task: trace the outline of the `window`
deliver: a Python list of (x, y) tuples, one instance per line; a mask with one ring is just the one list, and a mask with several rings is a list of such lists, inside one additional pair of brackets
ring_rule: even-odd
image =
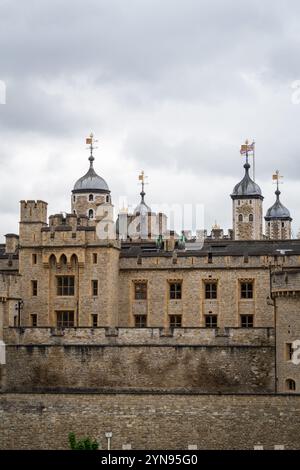
[(208, 255), (208, 263), (212, 263), (213, 259), (213, 255), (212, 252), (209, 252)]
[(94, 212), (91, 208), (88, 213), (88, 215), (89, 219), (93, 219), (94, 217)]
[(217, 328), (217, 315), (206, 315), (205, 318), (205, 326), (208, 328)]
[(239, 222), (243, 222), (243, 215), (241, 214), (239, 214), (238, 219)]
[(135, 300), (146, 300), (147, 298), (147, 284), (146, 282), (142, 282), (140, 283), (135, 283), (134, 287), (135, 291)]
[(13, 321), (14, 327), (17, 327), (18, 325), (18, 317), (16, 316), (15, 315)]
[(73, 202), (77, 201), (76, 200), (76, 196), (74, 194), (73, 198)]
[(57, 313), (57, 326), (60, 327), (74, 327), (74, 312), (72, 311), (60, 311), (58, 312)]
[(92, 327), (94, 328), (98, 326), (98, 316), (97, 314), (93, 314), (91, 315), (92, 323)]
[(282, 228), (284, 228), (284, 222), (282, 222)]
[(58, 276), (57, 279), (57, 295), (60, 296), (73, 296), (74, 294), (74, 276)]
[(241, 298), (244, 299), (252, 299), (253, 297), (253, 283), (252, 281), (250, 282), (242, 282), (241, 285)]
[(147, 327), (147, 316), (145, 315), (135, 315), (135, 327), (139, 328), (143, 328)]
[(182, 316), (180, 315), (170, 315), (169, 319), (169, 323), (171, 328), (180, 328), (182, 325)]
[(286, 389), (290, 391), (295, 391), (296, 389), (296, 384), (294, 380), (292, 379), (287, 379), (286, 382)]
[(182, 298), (182, 284), (178, 282), (179, 283), (170, 283), (170, 299), (174, 300), (178, 300)]
[(109, 203), (110, 202), (110, 198), (107, 194), (106, 198), (106, 202)]
[(94, 296), (98, 296), (98, 280), (92, 280), (92, 295)]
[(33, 265), (37, 264), (37, 254), (32, 254), (32, 263)]
[(216, 299), (217, 297), (217, 283), (215, 282), (206, 282), (205, 285), (205, 298), (208, 299)]
[(89, 197), (89, 201), (93, 201), (94, 199), (94, 198), (93, 194), (90, 194)]
[(97, 253), (93, 253), (93, 264), (97, 264), (98, 260), (98, 256)]
[(252, 200), (249, 200), (249, 204), (251, 205), (252, 204)]
[(37, 314), (31, 314), (31, 326), (33, 327), (37, 327)]
[(244, 328), (253, 328), (253, 315), (241, 315), (241, 327)]
[(293, 347), (292, 343), (286, 343), (285, 348), (285, 359), (288, 361), (292, 360), (293, 354)]
[(249, 222), (253, 222), (253, 214), (249, 214)]
[(31, 283), (32, 296), (37, 296), (38, 284), (37, 280), (32, 280)]

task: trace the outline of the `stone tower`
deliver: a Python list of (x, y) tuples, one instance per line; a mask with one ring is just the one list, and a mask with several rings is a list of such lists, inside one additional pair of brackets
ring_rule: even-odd
[(275, 192), (276, 198), (275, 202), (268, 210), (265, 217), (266, 227), (266, 235), (269, 239), (282, 240), (291, 238), (291, 225), (292, 219), (289, 210), (281, 203), (280, 198), (281, 193), (279, 189), (279, 173), (278, 170), (272, 179), (277, 179), (277, 188)]
[(98, 207), (103, 204), (110, 207), (111, 201), (110, 190), (105, 180), (96, 173), (93, 166), (94, 158), (93, 153), (94, 145), (93, 134), (91, 134), (89, 138), (85, 141), (89, 144), (90, 152), (89, 160), (90, 164), (89, 171), (76, 182), (72, 191), (71, 207), (72, 213), (78, 216), (86, 216), (91, 220), (95, 220)]
[(263, 198), (260, 187), (252, 180), (249, 174), (250, 165), (248, 162), (248, 155), (244, 166), (245, 174), (242, 180), (235, 186), (231, 196), (233, 203), (233, 234), (235, 240), (258, 240), (262, 239), (263, 233), (263, 213), (262, 208)]

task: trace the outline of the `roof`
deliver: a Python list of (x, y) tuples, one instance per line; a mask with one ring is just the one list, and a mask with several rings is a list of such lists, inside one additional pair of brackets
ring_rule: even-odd
[(72, 192), (75, 193), (89, 192), (98, 193), (110, 193), (109, 188), (105, 180), (96, 173), (93, 167), (94, 156), (93, 158), (92, 154), (89, 158), (90, 162), (90, 167), (87, 173), (76, 181)]
[(251, 178), (249, 174), (249, 172), (250, 166), (248, 162), (244, 165), (245, 170), (245, 174), (242, 180), (235, 186), (231, 195), (232, 198), (235, 199), (242, 197), (247, 197), (258, 198), (263, 199), (262, 193), (260, 188)]
[(276, 200), (275, 202), (268, 210), (265, 217), (265, 220), (274, 220), (278, 219), (285, 220), (292, 220), (290, 214), (289, 210), (282, 204), (279, 198), (281, 192), (277, 189), (275, 193), (276, 195)]

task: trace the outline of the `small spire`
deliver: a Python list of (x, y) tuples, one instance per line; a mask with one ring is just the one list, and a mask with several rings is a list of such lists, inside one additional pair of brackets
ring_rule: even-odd
[(93, 162), (95, 159), (93, 155), (93, 151), (96, 147), (94, 145), (95, 141), (96, 142), (98, 141), (94, 139), (94, 135), (92, 132), (88, 138), (86, 138), (86, 144), (89, 145), (88, 149), (90, 150), (90, 154), (89, 158), (90, 164), (90, 168), (93, 168)]
[(146, 192), (145, 194), (144, 188), (145, 184), (148, 184), (145, 181), (145, 180), (147, 177), (144, 173), (144, 171), (140, 171), (142, 172), (140, 173), (138, 178), (141, 182), (142, 190), (140, 194), (141, 196), (141, 202), (143, 203), (145, 202), (144, 199)]
[(283, 184), (280, 182), (280, 178), (283, 178), (283, 176), (281, 176), (279, 170), (276, 170), (275, 174), (272, 175), (272, 179), (276, 181), (276, 189), (275, 193), (277, 200), (278, 201), (279, 201), (279, 197), (281, 193), (279, 189), (279, 184)]

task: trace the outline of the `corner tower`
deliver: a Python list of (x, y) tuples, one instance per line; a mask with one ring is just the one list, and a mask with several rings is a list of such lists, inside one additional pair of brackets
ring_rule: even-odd
[(260, 187), (252, 180), (249, 174), (250, 165), (248, 161), (248, 145), (246, 141), (246, 145), (241, 147), (246, 147), (246, 162), (244, 166), (245, 174), (243, 178), (234, 188), (231, 196), (233, 203), (232, 211), (233, 219), (233, 234), (235, 240), (260, 240), (263, 236), (263, 210), (262, 206), (263, 202), (263, 198)]
[(89, 158), (90, 166), (88, 172), (76, 182), (72, 191), (71, 206), (72, 212), (78, 216), (87, 216), (90, 220), (95, 220), (98, 205), (106, 204), (111, 205), (111, 197), (109, 188), (105, 180), (96, 173), (93, 166), (94, 158), (93, 153), (95, 140), (92, 133), (89, 138), (86, 139), (86, 142), (89, 146), (90, 154)]
[(292, 219), (289, 210), (282, 204), (280, 200), (279, 179), (280, 177), (278, 169), (273, 176), (273, 180), (276, 180), (277, 184), (277, 188), (275, 192), (276, 198), (275, 202), (268, 210), (265, 217), (266, 227), (266, 236), (270, 239), (278, 240), (291, 239), (291, 225)]

